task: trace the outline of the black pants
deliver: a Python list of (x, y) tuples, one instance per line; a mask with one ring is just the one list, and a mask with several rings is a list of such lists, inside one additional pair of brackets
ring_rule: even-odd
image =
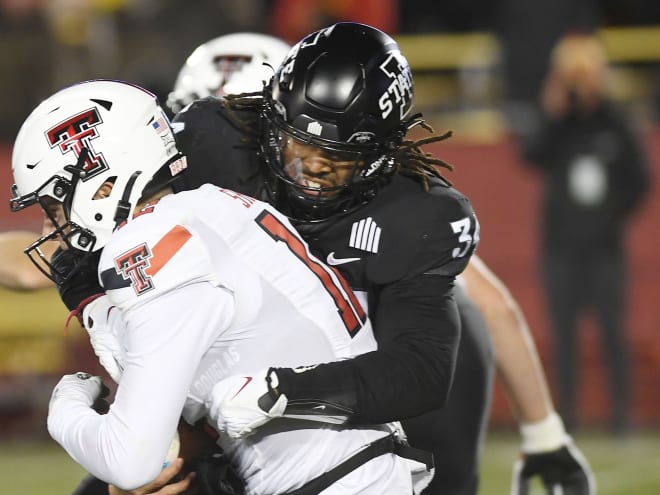
[(568, 429), (574, 428), (577, 420), (576, 395), (578, 384), (577, 354), (578, 318), (588, 309), (594, 309), (601, 332), (605, 367), (608, 373), (612, 413), (612, 427), (618, 431), (628, 427), (629, 383), (629, 369), (627, 345), (623, 332), (626, 278), (625, 273), (624, 258), (620, 249), (614, 249), (579, 253), (544, 252), (543, 267), (551, 320), (556, 338), (554, 352), (556, 362), (559, 408)]
[(91, 475), (87, 475), (80, 483), (72, 494), (73, 495), (108, 495), (108, 484), (96, 478)]
[(461, 337), (453, 385), (447, 405), (442, 409), (402, 422), (411, 446), (432, 452), (435, 460), (435, 476), (423, 495), (473, 495), (477, 493), (479, 480), (479, 464), (491, 403), (494, 368), (494, 357), (490, 334), (480, 313), (458, 286), (455, 292), (461, 320)]

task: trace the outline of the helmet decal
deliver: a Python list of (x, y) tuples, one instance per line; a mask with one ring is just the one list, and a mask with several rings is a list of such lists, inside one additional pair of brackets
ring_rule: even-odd
[(62, 154), (72, 153), (76, 162), (80, 158), (83, 148), (87, 148), (88, 152), (84, 160), (83, 169), (85, 173), (81, 175), (80, 179), (85, 181), (109, 169), (103, 154), (94, 152), (91, 141), (99, 137), (98, 126), (103, 122), (95, 106), (69, 118), (47, 130), (45, 134), (51, 148), (59, 147)]
[(360, 144), (367, 143), (375, 139), (375, 135), (373, 132), (363, 131), (358, 131), (349, 137), (347, 142), (352, 143), (356, 143)]
[(316, 121), (312, 121), (314, 122), (310, 122), (307, 126), (307, 132), (311, 134), (313, 134), (319, 136), (322, 134), (323, 129), (322, 125), (318, 122)]
[(163, 142), (163, 144), (168, 151), (169, 152), (171, 148), (175, 148), (175, 141), (173, 133), (170, 128), (168, 124), (165, 116), (163, 115), (153, 122), (152, 125)]
[(142, 243), (119, 256), (114, 259), (115, 267), (116, 271), (126, 280), (130, 280), (131, 285), (138, 296), (153, 289), (154, 287), (152, 277), (146, 273), (146, 269), (151, 266), (150, 261), (153, 255), (146, 243)]
[(412, 77), (407, 63), (402, 63), (398, 54), (393, 52), (389, 54), (386, 60), (380, 65), (380, 69), (391, 79), (391, 83), (379, 98), (379, 106), (382, 119), (386, 119), (393, 109), (394, 105), (398, 105), (401, 120), (405, 117), (412, 107), (413, 95), (413, 86)]

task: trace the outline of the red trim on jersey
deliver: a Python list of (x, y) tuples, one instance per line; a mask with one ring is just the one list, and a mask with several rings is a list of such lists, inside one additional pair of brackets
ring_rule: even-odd
[(158, 242), (152, 249), (152, 257), (150, 261), (150, 265), (145, 271), (146, 275), (155, 276), (160, 270), (183, 246), (193, 235), (184, 227), (180, 225), (176, 225), (162, 238)]
[[(324, 265), (308, 253), (307, 246), (302, 239), (271, 213), (265, 210), (254, 220), (275, 240), (284, 242), (292, 253), (299, 259), (315, 274), (334, 301), (339, 313), (348, 332), (353, 337), (361, 329), (366, 320), (366, 315), (358, 300), (339, 272)], [(341, 287), (339, 287), (333, 279), (331, 273), (335, 275)]]

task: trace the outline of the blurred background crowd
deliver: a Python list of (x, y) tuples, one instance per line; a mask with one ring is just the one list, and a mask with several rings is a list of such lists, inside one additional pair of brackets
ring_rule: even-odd
[[(418, 104), (442, 110), (507, 106), (507, 115), (514, 116), (516, 126), (525, 128), (525, 103), (536, 101), (553, 43), (568, 30), (584, 30), (660, 25), (660, 6), (655, 2), (640, 0), (591, 0), (571, 1), (477, 0), (440, 2), (417, 0), (200, 0), (190, 3), (179, 0), (0, 0), (0, 34), (2, 38), (0, 92), (4, 97), (0, 125), (0, 138), (12, 140), (20, 123), (39, 99), (72, 82), (97, 77), (110, 77), (135, 81), (162, 96), (172, 89), (179, 67), (196, 46), (216, 36), (237, 31), (253, 31), (273, 34), (293, 43), (311, 31), (341, 19), (368, 23), (402, 39), (402, 47), (417, 72)], [(610, 54), (626, 68), (635, 68), (635, 72), (620, 71), (616, 88), (620, 97), (635, 98), (643, 91), (648, 98), (647, 117), (658, 119), (658, 38), (644, 40), (615, 31), (605, 38)], [(421, 84), (431, 77), (435, 84)]]
[[(293, 43), (320, 27), (342, 20), (364, 22), (394, 35), (411, 64), (415, 78), (416, 104), (436, 130), (454, 129), (454, 137), (433, 151), (456, 166), (451, 180), (471, 198), (482, 223), (482, 241), (478, 252), (510, 287), (526, 313), (554, 391), (570, 426), (612, 426), (622, 432), (634, 425), (660, 427), (660, 296), (657, 222), (660, 206), (656, 196), (660, 149), (660, 2), (643, 0), (264, 0), (0, 0), (0, 200), (9, 200), (11, 144), (23, 120), (42, 98), (75, 81), (101, 77), (127, 80), (153, 90), (164, 102), (186, 57), (200, 44), (223, 34), (245, 30), (273, 34)], [(67, 341), (60, 334), (61, 323), (66, 315), (53, 290), (27, 294), (4, 289), (0, 291), (0, 423), (17, 432), (31, 418), (41, 422), (51, 383), (41, 379), (79, 368), (81, 360), (93, 365), (79, 327)], [(581, 153), (579, 147), (552, 134), (545, 159), (536, 147), (549, 118), (564, 117), (576, 97), (584, 108), (598, 107), (601, 99), (621, 107), (632, 132), (625, 154), (618, 158), (617, 182), (608, 184), (627, 202), (616, 222), (594, 216), (578, 217), (576, 232), (601, 222), (608, 233), (585, 240), (579, 254), (567, 253), (573, 246), (557, 246), (546, 231), (553, 188), (543, 181), (577, 181), (562, 194), (579, 193), (584, 202), (591, 204), (604, 194), (597, 170), (583, 159), (574, 175), (558, 179), (547, 171), (553, 158)], [(579, 272), (596, 248), (606, 245), (606, 264), (619, 263), (611, 280), (597, 280), (562, 299), (563, 295), (592, 275)], [(581, 48), (568, 48), (569, 56), (561, 55), (557, 44), (569, 34), (596, 38), (602, 49), (571, 58)], [(39, 228), (38, 217), (12, 215), (0, 206), (0, 231)], [(514, 424), (500, 394), (495, 393), (492, 424)], [(568, 277), (558, 278), (559, 269), (572, 266)], [(582, 142), (589, 142), (589, 131), (582, 129)], [(574, 147), (561, 155), (560, 146)], [(538, 174), (529, 164), (546, 169)], [(603, 295), (597, 288), (613, 287)], [(583, 89), (574, 80), (587, 81)], [(551, 221), (566, 224), (559, 216)]]

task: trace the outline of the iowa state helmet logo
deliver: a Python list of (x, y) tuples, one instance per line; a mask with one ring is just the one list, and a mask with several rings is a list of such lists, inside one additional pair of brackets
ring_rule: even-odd
[(412, 77), (408, 63), (399, 52), (390, 52), (385, 60), (379, 67), (382, 72), (389, 78), (390, 82), (381, 95), (379, 99), (379, 107), (381, 111), (381, 117), (384, 121), (397, 106), (398, 108), (399, 118), (403, 119), (411, 109), (413, 100), (413, 82)]
[(108, 169), (108, 166), (102, 154), (94, 152), (91, 141), (99, 136), (98, 126), (103, 122), (96, 108), (93, 107), (80, 113), (53, 127), (46, 132), (47, 139), (51, 148), (58, 147), (64, 156), (70, 153), (75, 157), (75, 162), (79, 159), (83, 148), (87, 148), (88, 152), (82, 169), (87, 172), (80, 177), (84, 181), (91, 178)]

